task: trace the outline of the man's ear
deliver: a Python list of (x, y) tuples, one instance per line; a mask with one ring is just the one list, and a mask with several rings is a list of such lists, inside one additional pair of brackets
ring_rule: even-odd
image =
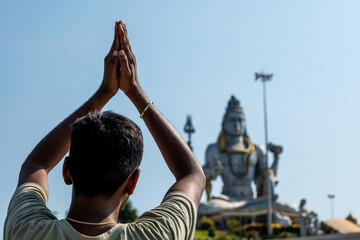
[(69, 168), (68, 167), (68, 159), (71, 157), (66, 157), (64, 161), (63, 166), (62, 172), (65, 184), (70, 185), (72, 184), (72, 180)]
[(136, 169), (129, 177), (126, 183), (125, 187), (125, 191), (128, 195), (132, 195), (133, 192), (135, 188), (141, 171), (140, 169)]

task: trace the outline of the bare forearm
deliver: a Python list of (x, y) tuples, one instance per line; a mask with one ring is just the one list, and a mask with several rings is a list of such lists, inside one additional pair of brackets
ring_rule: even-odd
[[(94, 95), (79, 108), (74, 112), (70, 115), (58, 125), (45, 137), (40, 141), (34, 149), (29, 155), (25, 161), (22, 170), (22, 172), (27, 169), (34, 168), (39, 169), (43, 169), (47, 172), (51, 171), (56, 165), (65, 155), (68, 151), (70, 146), (70, 142), (71, 124), (77, 119), (85, 115), (90, 112), (103, 109), (102, 108), (111, 97), (111, 94), (105, 94), (100, 88)], [(26, 177), (27, 174), (23, 173), (25, 174), (20, 174), (20, 177)], [(19, 179), (20, 182), (25, 179)]]
[[(202, 169), (197, 160), (188, 146), (177, 131), (162, 114), (158, 111), (154, 105), (151, 105), (144, 115), (143, 119), (159, 148), (169, 168), (172, 172), (177, 180), (182, 178), (191, 174), (202, 174)], [(127, 95), (134, 104), (139, 112), (140, 114), (149, 101), (149, 99), (141, 89)]]

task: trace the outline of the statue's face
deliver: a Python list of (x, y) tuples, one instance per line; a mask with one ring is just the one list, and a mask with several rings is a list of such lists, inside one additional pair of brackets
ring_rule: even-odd
[(239, 112), (231, 112), (226, 119), (224, 119), (223, 127), (223, 131), (227, 134), (235, 136), (245, 135), (245, 120), (243, 115)]

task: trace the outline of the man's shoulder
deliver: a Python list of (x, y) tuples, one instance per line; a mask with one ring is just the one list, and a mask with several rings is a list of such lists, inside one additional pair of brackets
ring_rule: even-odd
[(4, 233), (5, 239), (11, 238), (10, 234), (18, 234), (25, 235), (27, 234), (36, 228), (39, 230), (46, 230), (47, 226), (53, 224), (52, 220), (56, 220), (56, 218), (52, 213), (46, 206), (47, 199), (46, 198), (46, 194), (44, 190), (41, 186), (35, 183), (26, 183), (19, 186), (15, 191), (10, 201), (8, 209), (7, 215), (4, 226)]
[[(47, 202), (47, 199), (45, 191), (41, 186), (35, 183), (29, 182), (21, 185), (16, 189), (10, 201), (7, 214), (7, 217), (20, 217), (25, 213), (29, 213), (33, 211), (36, 212), (40, 210), (45, 210), (49, 211), (46, 206)], [(51, 214), (52, 219), (57, 217)]]
[(46, 191), (38, 184), (33, 182), (28, 182), (23, 184), (22, 184), (16, 188), (13, 198), (19, 197), (21, 195), (27, 193), (34, 193), (38, 194), (45, 203), (46, 205), (47, 203)]
[[(174, 191), (166, 194), (161, 204), (157, 207), (142, 214), (139, 218), (135, 223), (138, 223), (145, 219), (154, 217), (153, 213), (158, 213), (162, 211), (164, 211), (163, 215), (161, 216), (164, 218), (157, 218), (157, 220), (163, 220), (170, 216), (176, 216), (174, 217), (185, 215), (187, 215), (189, 218), (196, 217), (196, 206), (193, 200), (186, 194), (182, 192), (178, 191)], [(180, 215), (176, 215), (179, 214), (180, 212)]]
[[(142, 214), (138, 220), (126, 227), (125, 234), (131, 236), (136, 236), (142, 239), (192, 239), (195, 231), (196, 219), (196, 215), (197, 213), (195, 204), (184, 192), (168, 192), (159, 206)], [(148, 236), (153, 236), (153, 238), (148, 238)]]

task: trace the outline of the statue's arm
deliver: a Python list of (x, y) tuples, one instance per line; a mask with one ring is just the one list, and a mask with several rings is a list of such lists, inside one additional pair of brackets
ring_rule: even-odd
[(207, 181), (211, 181), (216, 179), (218, 175), (220, 175), (222, 171), (222, 165), (218, 157), (219, 155), (219, 151), (216, 144), (209, 144), (206, 150), (206, 156), (205, 163), (203, 167), (203, 168)]
[(259, 145), (256, 145), (255, 150), (258, 158), (257, 165), (257, 169), (261, 172), (265, 172), (266, 168), (267, 170), (266, 155), (266, 151), (264, 147)]
[(282, 146), (273, 144), (274, 143), (269, 143), (268, 146), (269, 152), (272, 152), (274, 157), (273, 164), (272, 162), (272, 167), (271, 167), (273, 171), (275, 176), (277, 175), (278, 170), (278, 166), (279, 158), (280, 154), (283, 150)]
[(257, 191), (257, 196), (260, 197), (266, 195), (265, 182), (266, 182), (267, 172), (266, 158), (265, 157), (266, 151), (263, 146), (259, 146), (257, 144), (255, 149), (257, 156), (257, 160), (255, 178), (255, 183)]
[(216, 144), (209, 144), (206, 151), (206, 156), (205, 163), (203, 167), (203, 169), (206, 179), (206, 184), (205, 191), (207, 196), (207, 200), (210, 200), (212, 187), (211, 182), (211, 181), (216, 179), (219, 174), (221, 174), (222, 170), (222, 166), (220, 160), (218, 159), (219, 153), (219, 151)]
[(277, 176), (278, 166), (279, 159), (279, 155), (274, 155), (274, 159), (272, 165), (272, 167), (271, 167), (273, 171), (275, 176)]

